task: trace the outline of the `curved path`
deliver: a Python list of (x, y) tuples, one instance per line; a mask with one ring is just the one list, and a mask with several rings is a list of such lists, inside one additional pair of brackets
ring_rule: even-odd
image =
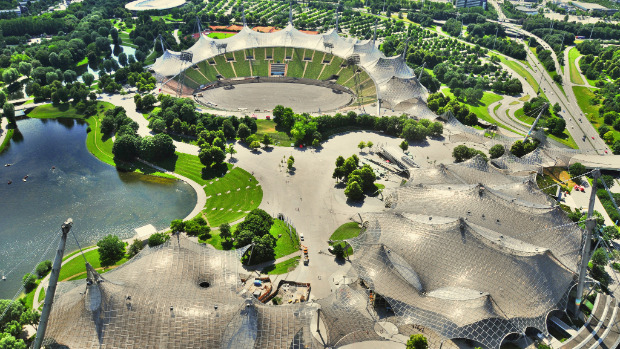
[(197, 201), (194, 209), (182, 220), (186, 221), (196, 216), (201, 213), (204, 208), (206, 204), (207, 197), (203, 187), (194, 181), (186, 177), (174, 172), (169, 171), (163, 168), (148, 162), (140, 159), (140, 161), (156, 169), (161, 172), (174, 176), (190, 185), (195, 191), (197, 195)]
[[(41, 291), (45, 287), (46, 289), (49, 283), (50, 273), (49, 273), (39, 284), (35, 292), (33, 302), (33, 309), (37, 310), (43, 303), (38, 301)], [(79, 252), (66, 259), (61, 263), (61, 266), (76, 258), (80, 258), (83, 256)], [(90, 252), (99, 248), (96, 246), (84, 250), (83, 249), (82, 253)]]

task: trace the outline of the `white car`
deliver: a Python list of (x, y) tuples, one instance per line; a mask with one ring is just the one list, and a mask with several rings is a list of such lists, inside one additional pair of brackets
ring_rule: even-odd
[(303, 241), (304, 241), (304, 236), (302, 232), (300, 235), (300, 240)]

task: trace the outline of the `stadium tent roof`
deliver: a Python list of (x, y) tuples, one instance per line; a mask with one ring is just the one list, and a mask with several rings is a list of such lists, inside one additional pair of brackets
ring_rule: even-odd
[(349, 241), (356, 252), (352, 261), (356, 272), (368, 287), (385, 298), (403, 324), (417, 324), (431, 328), (447, 338), (467, 338), (477, 341), (490, 348), (499, 348), (504, 337), (511, 333), (523, 333), (527, 327), (537, 328), (546, 333), (546, 316), (550, 311), (565, 308), (568, 293), (573, 284), (573, 274), (554, 258), (550, 251), (510, 238), (500, 238), (499, 234), (461, 219), (445, 219), (440, 222), (426, 220), (422, 217), (408, 213), (384, 212), (364, 216), (366, 230), (358, 237)]
[[(335, 29), (317, 35), (304, 33), (296, 29), (290, 23), (282, 30), (266, 33), (254, 31), (246, 26), (237, 34), (231, 37), (215, 40), (202, 35), (196, 43), (186, 51), (193, 53), (193, 58), (191, 63), (195, 64), (228, 51), (236, 51), (246, 49), (264, 47), (288, 47), (308, 49), (328, 52), (345, 59), (352, 57), (359, 57), (359, 64), (373, 80), (377, 87), (377, 97), (393, 109), (397, 108), (415, 115), (430, 118), (436, 118), (435, 114), (428, 110), (424, 101), (429, 93), (418, 81), (413, 72), (407, 65), (402, 55), (388, 58), (381, 52), (373, 40), (361, 41), (354, 39), (340, 37)], [(167, 51), (162, 56), (158, 58), (152, 68), (157, 75), (167, 77), (177, 76), (183, 70), (189, 68), (190, 64), (184, 63), (179, 60), (180, 52)]]
[(185, 4), (186, 0), (137, 0), (129, 3), (125, 5), (125, 8), (131, 11), (139, 11), (168, 9), (177, 7)]
[(305, 348), (314, 346), (310, 329), (312, 309), (304, 304), (277, 306), (267, 306), (254, 300), (253, 296), (242, 292), (237, 269), (240, 255), (245, 249), (238, 251), (220, 251), (194, 243), (182, 236), (173, 236), (169, 242), (156, 248), (147, 248), (127, 263), (101, 276), (91, 268), (88, 272), (88, 284), (83, 280), (59, 284), (45, 342), (55, 347), (84, 348), (205, 348)]

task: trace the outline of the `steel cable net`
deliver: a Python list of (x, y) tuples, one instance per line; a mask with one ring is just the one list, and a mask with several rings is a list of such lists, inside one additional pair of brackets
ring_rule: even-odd
[[(522, 333), (528, 327), (534, 327), (547, 334), (545, 322), (546, 316), (550, 311), (565, 308), (568, 292), (573, 284), (573, 273), (562, 265), (549, 250), (508, 237), (501, 237), (500, 233), (476, 225), (462, 219), (446, 218), (429, 222), (427, 217), (392, 210), (387, 212), (368, 214), (364, 218), (366, 229), (360, 236), (349, 241), (356, 252), (352, 263), (357, 274), (369, 288), (386, 299), (399, 319), (399, 325), (414, 324), (430, 328), (446, 338), (466, 338), (474, 340), (488, 347), (499, 348), (504, 337), (511, 333)], [(435, 196), (436, 201), (443, 198)]]
[(448, 217), (462, 217), (467, 221), (495, 231), (505, 236), (509, 236), (534, 245), (550, 249), (558, 260), (571, 270), (576, 270), (582, 234), (581, 230), (565, 215), (560, 207), (536, 204), (510, 197), (500, 192), (481, 185), (463, 186), (455, 186), (449, 188), (403, 187), (388, 193), (389, 199), (385, 203), (399, 212), (414, 213), (431, 217), (439, 216)]
[(59, 284), (45, 341), (52, 347), (87, 348), (145, 348), (149, 347), (172, 348), (206, 347), (211, 348), (251, 348), (268, 343), (274, 348), (307, 348), (309, 342), (308, 338), (310, 318), (309, 312), (291, 307), (283, 307), (272, 310), (267, 306), (244, 300), (240, 293), (241, 287), (238, 274), (239, 258), (245, 249), (233, 251), (219, 251), (196, 244), (183, 237), (173, 237), (170, 241), (156, 248), (146, 248), (130, 261), (106, 274), (103, 278), (93, 270), (88, 271), (88, 284), (83, 280)]
[[(255, 32), (246, 26), (237, 34), (228, 38), (215, 40), (208, 38), (201, 34), (199, 40), (186, 51), (194, 53), (191, 64), (180, 61), (180, 53), (167, 50), (156, 61), (151, 67), (157, 77), (173, 77), (193, 65), (224, 53), (218, 46), (226, 46), (225, 51), (229, 52), (247, 49), (267, 47), (289, 47), (322, 51), (331, 53), (344, 59), (352, 55), (358, 55), (360, 59), (359, 66), (365, 70), (374, 82), (378, 90), (384, 90), (382, 98), (393, 106), (405, 101), (411, 101), (403, 106), (403, 110), (409, 108), (419, 116), (432, 118), (428, 109), (422, 108), (419, 104), (424, 104), (428, 94), (427, 90), (419, 83), (413, 71), (407, 65), (402, 55), (386, 58), (372, 40), (362, 41), (354, 39), (340, 37), (335, 29), (325, 33), (316, 35), (302, 33), (290, 24), (285, 29), (270, 33)], [(394, 77), (403, 81), (398, 84), (390, 82)], [(324, 43), (329, 43), (332, 48), (327, 49)]]
[(329, 347), (339, 347), (354, 343), (372, 340), (377, 341), (385, 340), (383, 337), (379, 336), (375, 330), (375, 323), (378, 318), (372, 306), (369, 302), (369, 296), (365, 290), (355, 290), (347, 285), (343, 285), (338, 288), (327, 298), (320, 299), (317, 303), (321, 305), (321, 319), (325, 325), (326, 331), (325, 345)]

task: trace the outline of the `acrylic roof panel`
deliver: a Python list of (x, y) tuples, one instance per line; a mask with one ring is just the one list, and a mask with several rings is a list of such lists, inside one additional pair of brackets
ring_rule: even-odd
[(410, 323), (429, 327), (448, 338), (470, 338), (492, 347), (498, 347), (503, 337), (510, 333), (524, 331), (529, 325), (545, 331), (545, 319), (548, 312), (562, 307), (572, 283), (572, 273), (562, 265), (545, 249), (536, 250), (535, 246), (508, 238), (499, 238), (499, 234), (458, 219), (436, 223), (424, 221), (414, 215), (389, 212), (365, 215), (366, 231), (357, 238), (350, 240), (355, 252), (353, 264), (359, 276), (376, 292), (386, 298), (403, 323)]
[(191, 242), (186, 238), (173, 236), (169, 242), (156, 248), (147, 248), (124, 265), (101, 276), (93, 270), (88, 271), (92, 285), (87, 285), (84, 280), (60, 284), (47, 332), (46, 341), (57, 345), (64, 345), (70, 348), (145, 348), (149, 347), (170, 348), (307, 348), (313, 345), (309, 334), (310, 310), (292, 306), (275, 307), (258, 304), (252, 297), (246, 300), (241, 292), (238, 271), (240, 253), (246, 251), (219, 251)]

